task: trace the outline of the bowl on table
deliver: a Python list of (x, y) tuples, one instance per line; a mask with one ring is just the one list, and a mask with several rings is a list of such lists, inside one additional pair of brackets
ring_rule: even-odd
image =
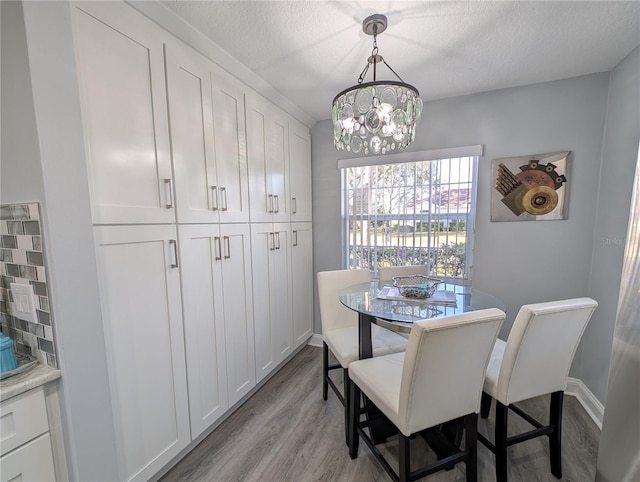
[(442, 280), (421, 275), (413, 275), (411, 276), (398, 276), (392, 278), (393, 284), (398, 290), (401, 296), (411, 299), (424, 299), (432, 297), (438, 285), (444, 282)]

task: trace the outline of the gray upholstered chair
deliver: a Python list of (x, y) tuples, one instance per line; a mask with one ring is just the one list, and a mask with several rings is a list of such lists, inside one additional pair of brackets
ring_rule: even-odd
[[(406, 352), (352, 362), (349, 367), (350, 387), (349, 441), (351, 458), (357, 457), (359, 438), (363, 439), (387, 472), (394, 480), (407, 481), (417, 479), (464, 461), (466, 466), (466, 481), (477, 481), (477, 421), (485, 372), (493, 346), (505, 317), (504, 311), (492, 308), (446, 317), (429, 319), (413, 323)], [(411, 472), (410, 455), (410, 440), (413, 434), (459, 418), (464, 418), (465, 432), (465, 443), (463, 451), (456, 447), (453, 454), (418, 470)], [(365, 427), (375, 424), (375, 420), (360, 421), (360, 394), (365, 395), (399, 430), (399, 474), (395, 473), (376, 447), (373, 438), (365, 431)]]
[[(481, 414), (483, 418), (488, 418), (492, 397), (496, 400), (495, 438), (493, 443), (479, 433), (479, 440), (495, 454), (497, 482), (507, 482), (507, 447), (543, 435), (549, 436), (551, 473), (558, 478), (562, 477), (561, 461), (562, 408), (569, 370), (577, 347), (589, 320), (598, 305), (596, 301), (589, 298), (578, 298), (552, 302), (524, 305), (518, 313), (506, 342), (497, 339), (489, 364), (484, 385)], [(524, 400), (550, 394), (549, 424), (545, 426), (513, 404)], [(507, 435), (507, 417), (509, 409), (523, 418), (535, 428), (525, 433), (512, 436)]]
[[(323, 372), (322, 391), (323, 399), (327, 401), (328, 385), (332, 388), (345, 408), (345, 439), (346, 433), (348, 387), (349, 383), (347, 372), (348, 365), (359, 358), (358, 314), (342, 305), (339, 299), (340, 292), (349, 286), (370, 281), (370, 271), (365, 269), (358, 269), (350, 270), (339, 270), (318, 272), (317, 277), (323, 341)], [(373, 324), (371, 334), (372, 339), (373, 355), (377, 356), (404, 351), (408, 342), (405, 338), (391, 331)], [(344, 384), (344, 396), (339, 389), (329, 375), (329, 370), (342, 368)], [(333, 353), (339, 364), (329, 365), (329, 350)]]

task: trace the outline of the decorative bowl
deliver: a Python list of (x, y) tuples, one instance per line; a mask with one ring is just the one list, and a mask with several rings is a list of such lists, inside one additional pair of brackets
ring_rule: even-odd
[(425, 299), (433, 296), (437, 286), (443, 282), (442, 280), (421, 275), (415, 275), (411, 276), (398, 276), (392, 278), (394, 286), (398, 288), (400, 294), (406, 298), (419, 299)]

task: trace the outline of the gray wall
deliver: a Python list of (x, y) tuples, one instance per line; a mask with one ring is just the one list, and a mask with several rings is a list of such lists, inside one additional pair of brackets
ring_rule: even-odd
[(599, 307), (587, 328), (582, 345), (583, 350), (581, 379), (601, 402), (605, 402), (609, 364), (622, 270), (624, 246), (627, 234), (634, 175), (638, 156), (638, 145), (640, 138), (640, 46), (621, 62), (611, 73), (607, 106), (606, 126), (604, 132), (602, 159), (594, 233), (589, 290), (589, 296), (599, 301)]
[(70, 480), (116, 480), (118, 475), (113, 424), (94, 254), (86, 169), (68, 4), (64, 2), (2, 2), (2, 202), (39, 201), (43, 208), (44, 240), (47, 259), (51, 307), (55, 320), (55, 339), (62, 375), (59, 383), (67, 460)]
[[(426, 103), (415, 143), (408, 148), (413, 151), (478, 144), (484, 144), (484, 154), (479, 163), (477, 212), (474, 257), (473, 286), (499, 296), (507, 305), (507, 320), (501, 332), (502, 338), (507, 335), (516, 313), (522, 304), (588, 295), (598, 194), (603, 135), (607, 110), (609, 72), (586, 76), (435, 101)], [(562, 150), (572, 151), (569, 179), (569, 218), (561, 221), (515, 222), (490, 222), (490, 193), (494, 183), (491, 177), (491, 159), (549, 152)], [(335, 161), (346, 156), (333, 148), (330, 121), (322, 121), (312, 128), (314, 232), (314, 269), (318, 271), (341, 268), (340, 176)], [(583, 360), (579, 352), (572, 368), (572, 375), (581, 379)], [(321, 333), (319, 313), (316, 303), (314, 331)], [(616, 288), (599, 294), (602, 299), (617, 296)], [(611, 278), (620, 279), (619, 267), (604, 267), (611, 270)], [(610, 339), (593, 341), (601, 344), (610, 348)], [(628, 204), (619, 208), (626, 218)]]

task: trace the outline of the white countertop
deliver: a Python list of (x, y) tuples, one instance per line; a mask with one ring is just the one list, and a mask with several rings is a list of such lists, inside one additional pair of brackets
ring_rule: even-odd
[(55, 369), (39, 363), (32, 368), (22, 373), (0, 380), (0, 401), (3, 401), (54, 380), (60, 378), (61, 374), (60, 370)]

